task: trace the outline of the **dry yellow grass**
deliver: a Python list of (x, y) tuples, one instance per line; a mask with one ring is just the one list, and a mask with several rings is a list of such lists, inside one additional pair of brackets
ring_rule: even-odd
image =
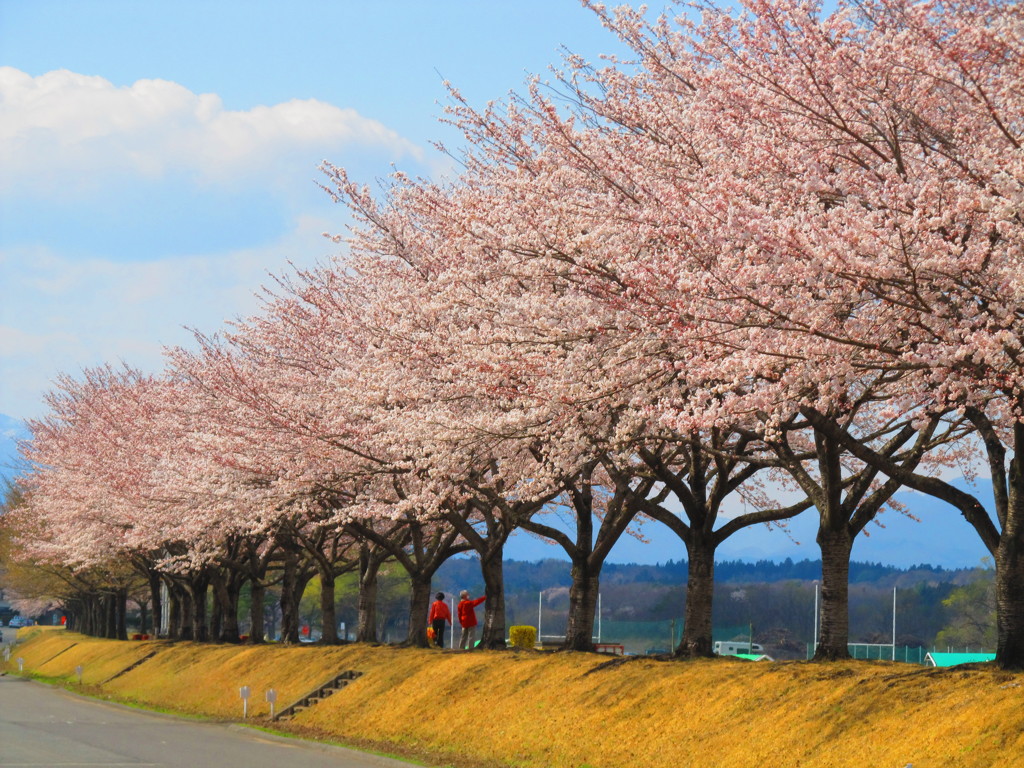
[[(886, 662), (766, 664), (729, 660), (683, 663), (638, 659), (608, 664), (608, 658), (591, 654), (519, 652), (454, 652), (355, 645), (341, 648), (204, 646), (188, 643), (119, 643), (43, 631), (18, 648), (29, 672), (71, 681), (77, 664), (85, 668), (84, 683), (93, 691), (122, 700), (220, 718), (240, 717), (239, 684), (253, 687), (252, 713), (266, 715), (265, 689), (277, 688), (281, 707), (337, 672), (355, 668), (365, 674), (340, 693), (299, 715), (288, 728), (340, 740), (433, 757), (438, 762), (547, 768), (677, 768), (694, 765), (703, 768), (888, 768), (982, 768), (1024, 766), (1024, 677), (982, 667), (937, 670)], [(156, 649), (157, 653), (134, 669), (98, 685)]]

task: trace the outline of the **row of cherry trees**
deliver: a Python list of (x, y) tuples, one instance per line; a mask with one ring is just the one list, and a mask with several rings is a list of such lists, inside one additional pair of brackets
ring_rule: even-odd
[[(1024, 666), (1024, 436), (1022, 357), (1024, 161), (1024, 12), (1012, 2), (854, 1), (825, 18), (818, 2), (746, 0), (740, 14), (705, 7), (698, 22), (684, 15), (649, 23), (639, 12), (590, 7), (637, 55), (599, 68), (570, 56), (556, 79), (479, 113), (453, 91), (450, 119), (468, 138), (457, 180), (443, 185), (399, 176), (377, 197), (328, 164), (323, 188), (357, 217), (346, 255), (317, 270), (295, 272), (270, 286), (262, 314), (168, 354), (168, 367), (157, 376), (106, 367), (60, 381), (26, 451), (38, 469), (25, 480), (25, 556), (84, 570), (127, 561), (153, 581), (171, 583), (195, 639), (208, 636), (205, 593), (213, 588), (215, 637), (237, 640), (237, 596), (247, 582), (258, 606), (267, 583), (281, 580), (285, 637), (297, 638), (297, 597), (314, 574), (323, 584), (325, 641), (334, 640), (332, 578), (349, 569), (360, 571), (360, 638), (372, 639), (375, 573), (386, 559), (398, 561), (412, 582), (410, 642), (423, 644), (431, 577), (447, 556), (471, 550), (479, 556), (487, 593), (484, 643), (503, 644), (502, 549), (516, 528), (547, 537), (565, 549), (574, 574), (566, 647), (590, 647), (600, 568), (618, 538), (653, 518), (679, 538), (690, 566), (681, 656), (709, 655), (715, 551), (740, 529), (816, 511), (823, 566), (820, 659), (847, 656), (847, 568), (855, 539), (903, 487), (955, 504), (995, 558), (999, 615), (997, 660), (1005, 667)], [(979, 456), (993, 480), (992, 517), (981, 499), (942, 478), (949, 466), (968, 472)], [(261, 637), (262, 610), (254, 607), (252, 636)]]

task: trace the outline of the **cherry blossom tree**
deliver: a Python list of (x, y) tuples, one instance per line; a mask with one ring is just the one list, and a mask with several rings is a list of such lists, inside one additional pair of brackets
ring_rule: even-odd
[(842, 391), (866, 371), (897, 373), (904, 410), (923, 407), (934, 415), (956, 408), (972, 422), (985, 449), (996, 489), (994, 521), (977, 498), (892, 460), (833, 424), (829, 431), (857, 456), (919, 491), (926, 487), (960, 508), (996, 559), (1000, 612), (998, 662), (1006, 668), (1024, 665), (1019, 527), (1015, 520), (1016, 474), (1006, 457), (1020, 447), (1015, 436), (1020, 415), (1018, 344), (1022, 169), (1019, 77), (1024, 49), (1020, 8), (1008, 3), (937, 4), (883, 0), (845, 5), (825, 19), (818, 3), (747, 3), (744, 18), (709, 9), (702, 24), (676, 36), (664, 28), (641, 34), (634, 15), (626, 14), (619, 29), (644, 51), (647, 70), (664, 72), (664, 81), (676, 89), (683, 80), (701, 94), (701, 108), (718, 117), (703, 124), (731, 149), (729, 167), (720, 167), (719, 186), (734, 196), (723, 210), (721, 232), (735, 243), (727, 258), (706, 259), (715, 287), (706, 297), (732, 309), (718, 314), (736, 345), (765, 359), (790, 358), (789, 397), (814, 400), (814, 425), (821, 429), (831, 405), (842, 408)]

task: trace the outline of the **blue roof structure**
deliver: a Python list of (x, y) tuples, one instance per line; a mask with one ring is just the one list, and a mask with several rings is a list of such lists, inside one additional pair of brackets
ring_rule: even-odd
[(934, 652), (926, 654), (925, 661), (927, 665), (938, 667), (947, 667), (970, 663), (988, 662), (995, 660), (996, 653), (947, 653)]

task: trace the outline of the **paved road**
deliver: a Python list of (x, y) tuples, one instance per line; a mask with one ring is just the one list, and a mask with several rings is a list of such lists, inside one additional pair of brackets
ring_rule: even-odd
[(246, 768), (279, 768), (286, 765), (307, 768), (408, 768), (410, 764), (344, 749), (274, 739), (246, 729), (219, 724), (198, 723), (99, 702), (10, 675), (0, 677), (0, 766), (7, 768), (98, 768), (192, 768), (242, 766)]

